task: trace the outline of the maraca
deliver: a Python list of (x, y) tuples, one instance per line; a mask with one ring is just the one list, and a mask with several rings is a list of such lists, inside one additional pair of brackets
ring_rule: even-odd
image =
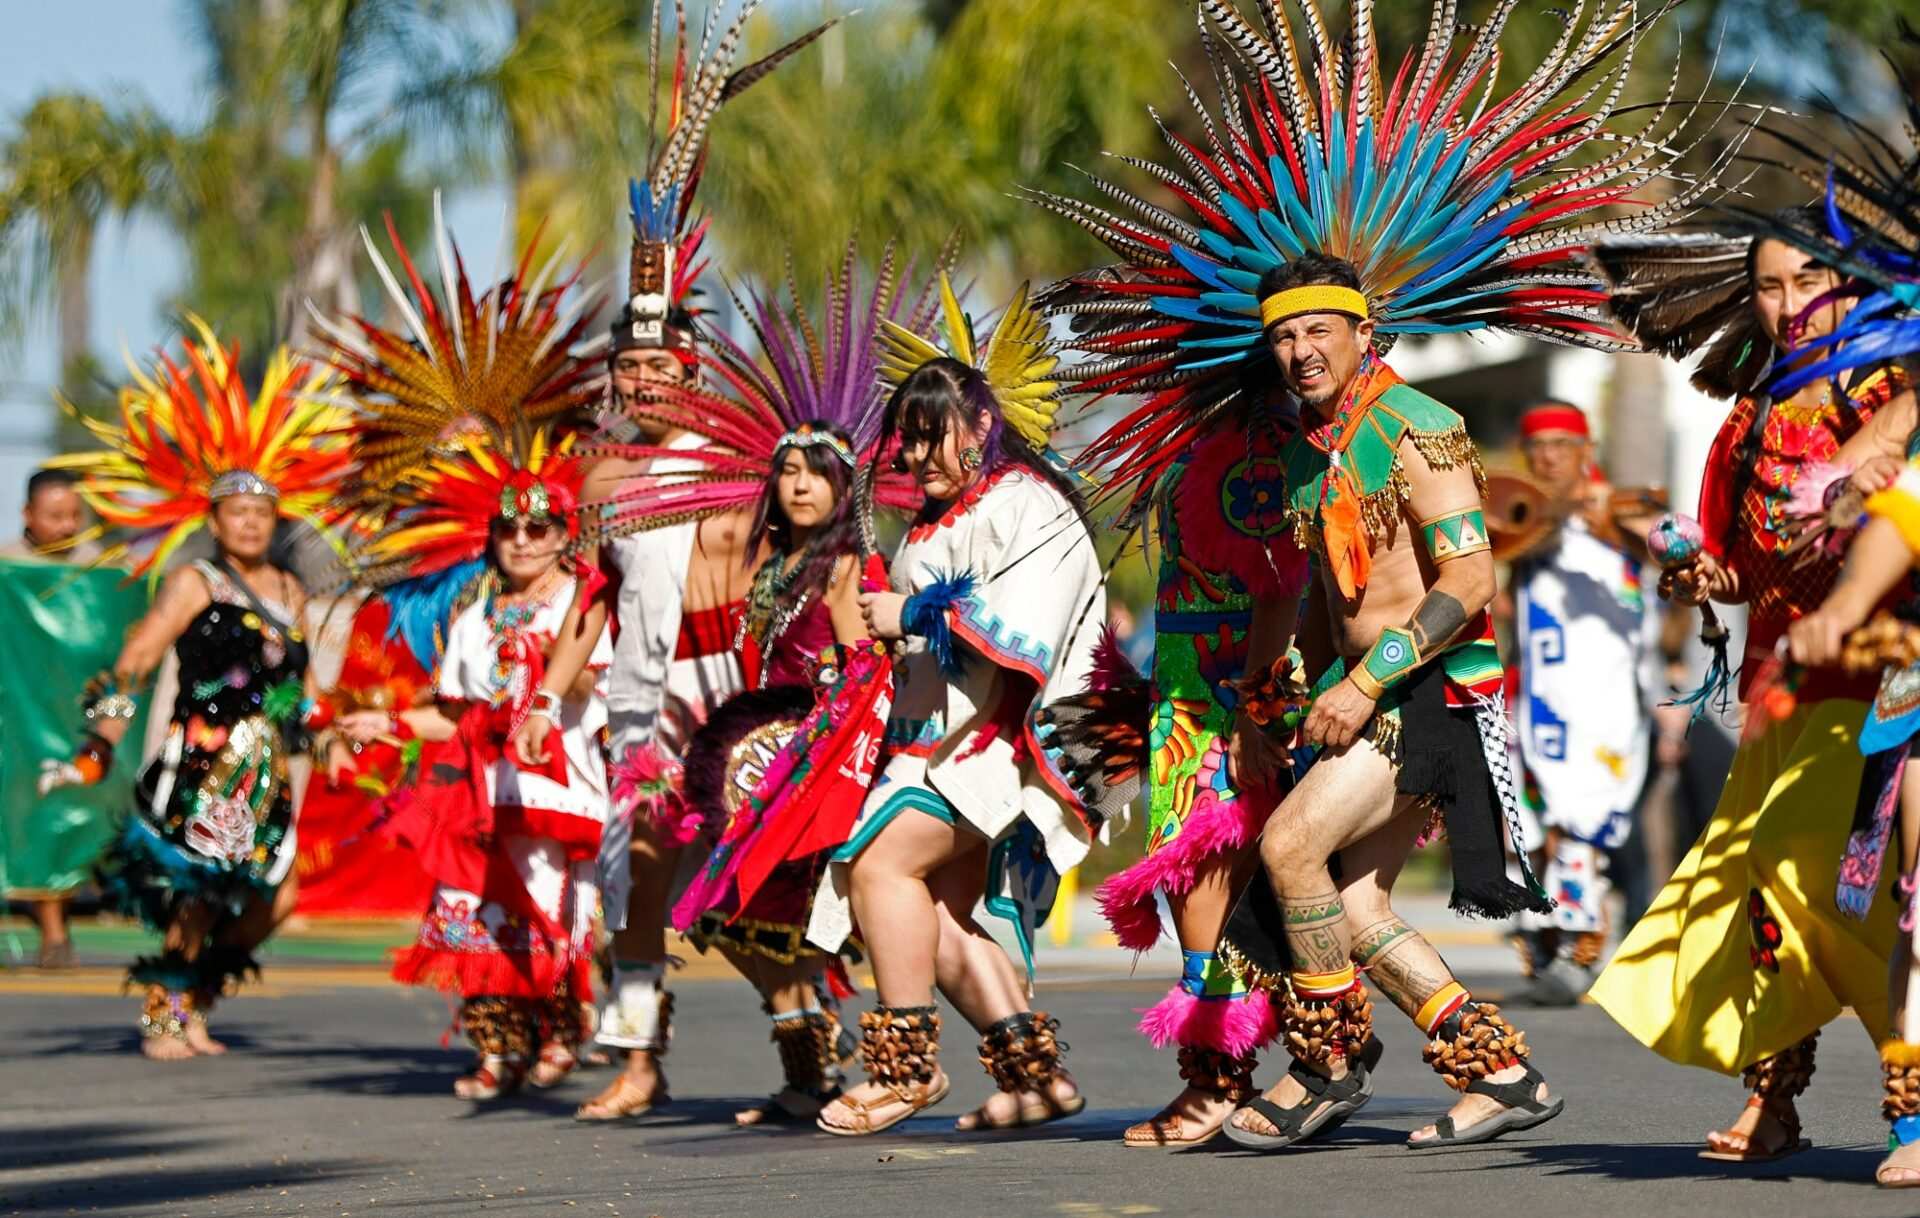
[[(1668, 573), (1694, 562), (1704, 549), (1705, 531), (1696, 519), (1681, 513), (1667, 513), (1658, 518), (1648, 531), (1646, 540), (1650, 556)], [(1712, 657), (1706, 679), (1698, 690), (1675, 701), (1679, 705), (1692, 705), (1696, 719), (1717, 695), (1724, 710), (1732, 677), (1728, 648), (1730, 633), (1719, 620), (1710, 603), (1703, 601), (1699, 607), (1702, 617), (1700, 641), (1711, 649)]]

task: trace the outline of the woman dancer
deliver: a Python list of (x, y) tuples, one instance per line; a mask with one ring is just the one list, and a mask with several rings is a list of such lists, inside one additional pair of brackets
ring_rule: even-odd
[[(578, 538), (581, 470), (562, 431), (592, 397), (593, 362), (573, 352), (592, 313), (591, 302), (566, 302), (577, 273), (542, 288), (527, 281), (528, 264), (476, 299), (451, 242), (440, 232), (441, 294), (431, 293), (396, 240), (411, 295), (379, 260), (406, 332), (391, 332), (363, 319), (326, 328), (361, 417), (355, 439), (356, 468), (336, 504), (372, 537), (359, 552), (364, 582), (386, 590), (410, 639), (443, 631), (430, 705), (342, 718), (339, 728), (355, 743), (424, 741), (416, 778), (387, 801), (388, 829), (412, 850), (435, 886), (418, 940), (395, 959), (394, 978), (459, 993), (460, 1022), (476, 1049), (476, 1065), (453, 1086), (462, 1099), (491, 1100), (528, 1082), (549, 1087), (572, 1070), (583, 1031), (582, 1004), (591, 999), (590, 926), (598, 902), (593, 867), (607, 813), (607, 777), (599, 736), (607, 721), (600, 679), (611, 653), (604, 637), (592, 639), (592, 659), (562, 689), (542, 690), (545, 665), (577, 592), (569, 546)], [(532, 715), (547, 719), (561, 742), (544, 764), (523, 763), (504, 743)]]
[[(757, 568), (735, 638), (748, 689), (720, 707), (689, 745), (682, 798), (708, 858), (674, 908), (674, 923), (698, 945), (716, 947), (760, 992), (787, 1078), (771, 1100), (737, 1114), (741, 1124), (811, 1120), (837, 1092), (844, 1035), (831, 1001), (818, 992), (831, 956), (804, 944), (804, 928), (826, 850), (843, 838), (796, 846), (850, 794), (836, 783), (850, 772), (853, 801), (863, 794), (872, 762), (853, 753), (859, 695), (880, 673), (857, 602), (862, 566), (862, 508), (853, 493), (854, 472), (878, 442), (884, 397), (879, 389), (876, 335), (883, 317), (922, 330), (932, 318), (931, 291), (906, 299), (889, 249), (870, 288), (859, 289), (857, 250), (850, 243), (837, 273), (826, 281), (824, 317), (808, 319), (795, 291), (736, 302), (761, 341), (765, 363), (720, 334), (705, 360), (734, 397), (695, 388), (655, 388), (630, 406), (651, 430), (698, 436), (707, 443), (672, 450), (672, 464), (650, 464), (664, 454), (658, 445), (606, 445), (594, 450), (634, 469), (665, 468), (666, 473), (635, 475), (613, 501), (595, 509), (604, 538), (745, 509), (751, 512), (746, 551)], [(886, 478), (874, 490), (879, 505), (901, 510), (918, 505), (918, 490), (901, 478)]]
[(1086, 1103), (1062, 1065), (1057, 1019), (1029, 1009), (1019, 970), (972, 918), (975, 901), (1013, 920), (1031, 969), (1031, 934), (1050, 906), (1060, 870), (1077, 864), (1100, 827), (1036, 736), (1036, 712), (1085, 684), (1105, 606), (1097, 557), (1070, 485), (1049, 458), (1053, 356), (1023, 287), (978, 355), (967, 322), (942, 276), (952, 356), (896, 327), (887, 327), (889, 380), (899, 385), (888, 402), (885, 431), (900, 435), (901, 458), (929, 500), (895, 558), (891, 591), (861, 594), (862, 609), (875, 639), (909, 638), (887, 729), (890, 757), (816, 900), (809, 937), (824, 948), (838, 948), (858, 921), (873, 962), (880, 1006), (862, 1016), (861, 1054), (869, 1079), (823, 1109), (818, 1124), (829, 1133), (848, 1136), (878, 1133), (945, 1097), (950, 1083), (937, 1062), (941, 1022), (932, 1001), (936, 984), (981, 1035), (980, 1057), (1000, 1092), (958, 1123), (962, 1131), (1030, 1125), (1078, 1112)]
[[(1807, 1147), (1794, 1101), (1810, 1080), (1818, 1031), (1850, 1005), (1879, 1040), (1886, 1016), (1885, 972), (1894, 932), (1890, 903), (1878, 900), (1864, 921), (1836, 909), (1833, 871), (1804, 861), (1839, 858), (1850, 824), (1830, 794), (1859, 788), (1863, 762), (1855, 743), (1873, 691), (1873, 677), (1817, 672), (1801, 687), (1793, 713), (1775, 720), (1751, 701), (1755, 682), (1790, 624), (1824, 600), (1839, 573), (1839, 557), (1795, 547), (1794, 499), (1823, 491), (1824, 475), (1859, 467), (1856, 480), (1886, 477), (1880, 457), (1899, 452), (1913, 424), (1913, 400), (1896, 368), (1867, 368), (1833, 376), (1814, 365), (1824, 339), (1845, 323), (1851, 305), (1839, 273), (1778, 236), (1734, 236), (1599, 247), (1594, 254), (1614, 282), (1612, 308), (1648, 347), (1676, 357), (1690, 355), (1699, 332), (1713, 333), (1694, 383), (1711, 394), (1737, 397), (1709, 455), (1699, 503), (1705, 548), (1697, 560), (1664, 576), (1661, 591), (1682, 604), (1739, 603), (1748, 606), (1747, 645), (1738, 692), (1759, 727), (1741, 744), (1711, 823), (1592, 987), (1592, 998), (1642, 1042), (1677, 1063), (1742, 1074), (1751, 1093), (1746, 1109), (1730, 1129), (1709, 1133), (1703, 1157), (1748, 1162), (1776, 1159)], [(1812, 222), (1804, 213), (1786, 213), (1778, 223), (1803, 228)], [(1780, 387), (1781, 371), (1814, 373)]]
[(267, 558), (275, 524), (281, 516), (318, 523), (329, 489), (346, 468), (347, 454), (336, 433), (342, 414), (328, 395), (326, 374), (278, 350), (251, 400), (240, 377), (237, 351), (223, 349), (204, 322), (188, 317), (197, 338), (185, 341), (180, 363), (162, 354), (121, 396), (123, 425), (86, 422), (105, 450), (60, 458), (54, 464), (81, 472), (80, 489), (107, 526), (133, 535), (102, 554), (107, 563), (136, 548), (145, 552), (133, 571), (155, 576), (186, 538), (204, 527), (216, 542), (215, 556), (172, 571), (111, 670), (88, 687), (87, 736), (71, 762), (47, 762), (42, 787), (101, 781), (136, 712), (135, 699), (171, 649), (180, 659), (179, 692), (162, 748), (136, 782), (137, 806), (102, 869), (105, 890), (119, 905), (164, 935), (164, 951), (133, 964), (128, 983), (143, 987), (142, 1050), (150, 1058), (173, 1060), (225, 1051), (207, 1032), (206, 1017), (217, 999), (256, 966), (250, 955), (292, 908), (296, 838), (286, 762), (301, 726), (306, 648), (298, 626), (304, 594), (298, 581)]

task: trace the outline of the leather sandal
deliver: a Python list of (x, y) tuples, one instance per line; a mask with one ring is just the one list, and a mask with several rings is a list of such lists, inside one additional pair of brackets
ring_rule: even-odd
[[(824, 1110), (816, 1122), (817, 1127), (830, 1134), (843, 1137), (866, 1136), (886, 1131), (946, 1098), (950, 1090), (950, 1082), (944, 1074), (938, 1074), (931, 1085), (915, 1083), (889, 1085), (885, 1098), (868, 1101), (849, 1095), (841, 1095), (836, 1102), (843, 1105), (854, 1121), (853, 1125), (841, 1126), (827, 1123)], [(880, 1121), (874, 1120), (873, 1111), (897, 1103), (905, 1106), (901, 1111)]]
[(525, 1067), (513, 1058), (490, 1054), (483, 1057), (472, 1072), (456, 1080), (453, 1089), (456, 1097), (477, 1102), (491, 1101), (518, 1090), (525, 1078)]
[(576, 1120), (586, 1122), (613, 1122), (645, 1114), (665, 1105), (671, 1100), (663, 1082), (658, 1091), (650, 1095), (631, 1082), (623, 1071), (604, 1092), (576, 1108), (574, 1116)]
[(1707, 1148), (1699, 1152), (1699, 1158), (1713, 1161), (1743, 1163), (1763, 1163), (1777, 1161), (1811, 1148), (1811, 1141), (1801, 1136), (1801, 1127), (1797, 1111), (1791, 1107), (1783, 1109), (1758, 1096), (1750, 1096), (1746, 1106), (1764, 1112), (1780, 1126), (1782, 1139), (1778, 1146), (1771, 1148), (1756, 1145), (1755, 1139), (1750, 1135), (1731, 1130), (1711, 1130), (1707, 1136)]
[(1522, 1079), (1499, 1084), (1477, 1078), (1464, 1089), (1466, 1094), (1484, 1095), (1503, 1105), (1503, 1110), (1479, 1121), (1462, 1131), (1457, 1129), (1451, 1116), (1444, 1115), (1434, 1122), (1435, 1137), (1405, 1143), (1409, 1149), (1445, 1148), (1486, 1143), (1508, 1132), (1533, 1128), (1558, 1116), (1565, 1108), (1564, 1097), (1552, 1096), (1544, 1103), (1537, 1098), (1538, 1087), (1546, 1082), (1544, 1076), (1530, 1063), (1526, 1063)]

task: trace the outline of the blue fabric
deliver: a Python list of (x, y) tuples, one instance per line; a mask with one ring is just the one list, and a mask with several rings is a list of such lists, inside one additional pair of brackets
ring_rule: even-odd
[(1208, 970), (1215, 958), (1215, 953), (1183, 949), (1183, 969), (1179, 984), (1181, 989), (1195, 997), (1204, 997)]

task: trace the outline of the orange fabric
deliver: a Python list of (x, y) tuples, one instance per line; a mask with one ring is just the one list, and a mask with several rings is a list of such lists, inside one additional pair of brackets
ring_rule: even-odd
[(1342, 456), (1360, 430), (1358, 425), (1380, 396), (1404, 379), (1370, 352), (1364, 356), (1344, 399), (1327, 423), (1306, 433), (1310, 443), (1333, 457), (1322, 483), (1319, 507), (1324, 548), (1343, 597), (1349, 601), (1356, 599), (1367, 584), (1371, 568), (1371, 541), (1364, 523), (1362, 492)]

